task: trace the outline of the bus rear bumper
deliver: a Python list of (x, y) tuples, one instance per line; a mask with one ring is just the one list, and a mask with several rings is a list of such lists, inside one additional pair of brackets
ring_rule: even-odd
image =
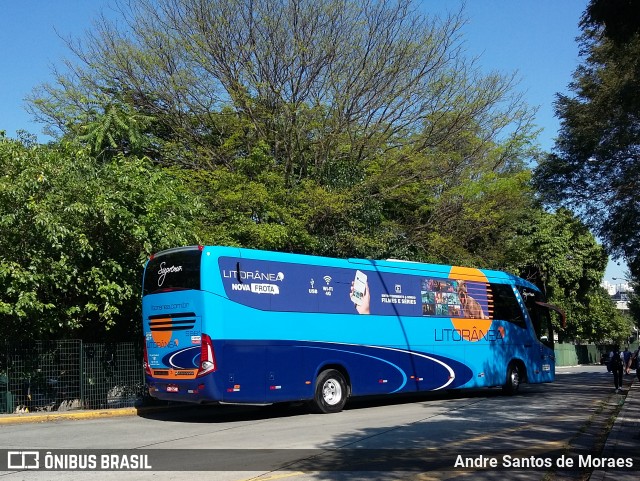
[(160, 379), (155, 379), (148, 376), (146, 377), (149, 395), (157, 399), (168, 401), (196, 403), (200, 404), (209, 403), (216, 403), (222, 401), (222, 396), (217, 391), (211, 381), (206, 382), (202, 379), (184, 380)]

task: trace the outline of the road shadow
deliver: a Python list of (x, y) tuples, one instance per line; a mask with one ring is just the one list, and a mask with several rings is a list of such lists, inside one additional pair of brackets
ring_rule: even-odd
[[(612, 405), (620, 402), (619, 395), (613, 393), (610, 375), (587, 370), (560, 377), (554, 384), (524, 386), (516, 396), (506, 396), (499, 390), (464, 391), (453, 393), (414, 397), (411, 402), (423, 403), (426, 410), (432, 400), (446, 401), (435, 415), (430, 408), (425, 418), (412, 423), (361, 429), (334, 437), (313, 454), (286, 465), (283, 469), (301, 471), (307, 473), (318, 472), (316, 479), (377, 481), (388, 480), (391, 473), (408, 472), (407, 480), (419, 473), (429, 479), (501, 479), (518, 475), (523, 479), (555, 479), (554, 466), (547, 465), (547, 459), (555, 461), (563, 455), (573, 455), (579, 452), (599, 455), (601, 430), (594, 429), (594, 419), (605, 416)], [(457, 466), (460, 459), (498, 459), (498, 468)], [(365, 409), (378, 404), (365, 401), (360, 405), (354, 405), (351, 409)], [(506, 469), (502, 461), (505, 456), (517, 462)], [(582, 475), (585, 469), (579, 472), (562, 471), (562, 475)]]
[[(158, 404), (138, 408), (138, 416), (147, 419), (172, 422), (197, 423), (221, 423), (250, 421), (309, 415), (319, 415), (313, 413), (306, 402), (292, 402), (267, 405), (190, 404), (186, 403)], [(498, 397), (507, 397), (500, 388), (475, 389), (457, 390), (377, 396), (365, 396), (350, 399), (345, 408), (345, 412), (362, 410), (387, 406), (399, 406), (418, 403), (427, 403), (435, 401), (463, 399), (488, 399)], [(536, 387), (528, 386), (523, 388), (521, 395), (526, 396), (536, 392)]]
[[(366, 427), (335, 436), (323, 444), (304, 450), (282, 449), (236, 450), (229, 453), (221, 452), (219, 457), (233, 464), (235, 458), (245, 467), (268, 472), (299, 471), (314, 479), (369, 481), (388, 480), (392, 471), (395, 479), (415, 479), (416, 473), (436, 479), (454, 479), (459, 476), (469, 479), (502, 479), (520, 473), (523, 479), (540, 479), (552, 472), (545, 465), (522, 471), (456, 467), (458, 457), (478, 459), (504, 456), (521, 457), (555, 458), (570, 451), (572, 443), (579, 439), (579, 446), (595, 445), (589, 441), (589, 420), (602, 411), (604, 404), (619, 402), (619, 394), (614, 394), (611, 374), (588, 369), (557, 376), (556, 382), (549, 384), (523, 385), (519, 393), (513, 396), (504, 395), (501, 389), (479, 389), (351, 399), (343, 413), (326, 415), (311, 414), (304, 403), (266, 406), (174, 406), (169, 409), (143, 413), (143, 417), (170, 422), (199, 423), (227, 423), (310, 416), (326, 416), (328, 423), (335, 423), (336, 417), (391, 406), (401, 409), (405, 406), (423, 405), (425, 416), (411, 423), (399, 424), (393, 420), (377, 422), (375, 427)], [(391, 413), (383, 408), (380, 413)], [(407, 476), (396, 476), (403, 471)]]

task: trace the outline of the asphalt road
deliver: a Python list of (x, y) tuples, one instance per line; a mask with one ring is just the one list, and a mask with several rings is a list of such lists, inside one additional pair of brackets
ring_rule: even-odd
[[(148, 415), (0, 426), (0, 449), (49, 451), (56, 456), (59, 450), (82, 449), (85, 456), (95, 455), (96, 464), (100, 466), (100, 456), (113, 450), (148, 454), (147, 464), (153, 469), (129, 471), (0, 471), (0, 480), (71, 479), (192, 479), (196, 476), (225, 481), (266, 480), (367, 480), (408, 479), (424, 481), (432, 479), (587, 479), (590, 469), (568, 470), (558, 464), (559, 456), (570, 457), (579, 453), (599, 453), (623, 397), (613, 392), (612, 376), (601, 366), (558, 368), (555, 384), (523, 385), (518, 395), (505, 397), (499, 388), (392, 398), (351, 400), (344, 412), (328, 415), (310, 414), (304, 406), (197, 406), (179, 410), (159, 411)], [(491, 457), (498, 461), (498, 468), (491, 466)], [(203, 471), (185, 472), (187, 466)]]

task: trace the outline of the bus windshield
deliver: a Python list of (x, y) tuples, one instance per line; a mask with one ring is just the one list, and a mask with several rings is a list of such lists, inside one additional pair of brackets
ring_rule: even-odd
[[(537, 338), (546, 345), (552, 347), (554, 343), (553, 323), (551, 317), (551, 306), (545, 302), (543, 295), (539, 292), (528, 288), (520, 286), (518, 289), (524, 301), (525, 305), (531, 319)], [(552, 308), (555, 312), (557, 308)], [(561, 315), (558, 309), (557, 312)]]
[(178, 290), (200, 289), (200, 264), (202, 252), (197, 246), (190, 248), (178, 249), (166, 251), (159, 255), (150, 259), (146, 267), (143, 285), (143, 295)]

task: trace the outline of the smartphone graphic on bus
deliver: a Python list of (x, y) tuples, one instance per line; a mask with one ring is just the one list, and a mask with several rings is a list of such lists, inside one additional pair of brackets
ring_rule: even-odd
[(367, 275), (357, 269), (353, 285), (353, 289), (351, 294), (351, 298), (352, 302), (357, 305), (361, 305), (366, 291)]

